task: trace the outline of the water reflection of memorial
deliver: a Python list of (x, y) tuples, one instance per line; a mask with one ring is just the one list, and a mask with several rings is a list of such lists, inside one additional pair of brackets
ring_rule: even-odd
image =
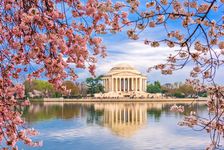
[(94, 106), (96, 110), (103, 110), (104, 113), (103, 114), (102, 125), (109, 128), (117, 135), (127, 137), (132, 136), (134, 133), (145, 125), (147, 121), (147, 105), (145, 104), (95, 104)]
[[(43, 103), (35, 103), (24, 109), (24, 112), (23, 116), (28, 123), (39, 122), (50, 120), (60, 119), (64, 120), (73, 119), (79, 119), (83, 121), (88, 125), (92, 125), (96, 124), (107, 128), (111, 130), (115, 134), (119, 136), (128, 137), (133, 135), (143, 127), (147, 124), (147, 119), (151, 121), (159, 121), (160, 117), (163, 115), (167, 116), (171, 115), (175, 115), (177, 117), (182, 115), (178, 113), (172, 113), (169, 108), (174, 104), (158, 103), (98, 103), (56, 103), (50, 102), (52, 103), (47, 103), (41, 102)], [(197, 109), (198, 105), (194, 105), (191, 107), (186, 107), (186, 113), (190, 113), (190, 111), (195, 110), (202, 111), (207, 108), (201, 105), (199, 110)]]

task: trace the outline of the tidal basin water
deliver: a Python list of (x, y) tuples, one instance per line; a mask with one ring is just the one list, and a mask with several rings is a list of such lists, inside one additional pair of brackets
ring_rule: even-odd
[[(170, 107), (174, 104), (162, 103), (97, 103), (93, 104), (58, 103), (49, 102), (47, 103), (34, 103), (24, 110), (24, 117), (27, 122), (28, 126), (36, 128), (41, 134), (31, 139), (36, 140), (43, 140), (43, 147), (32, 148), (19, 143), (19, 149), (49, 150), (144, 150), (197, 150), (204, 149), (209, 142), (209, 135), (203, 131), (194, 131), (190, 128), (177, 126), (177, 123), (185, 116), (182, 114), (170, 112)], [(203, 104), (184, 104), (186, 109), (186, 114), (193, 110), (195, 110), (200, 115), (206, 116), (206, 106)]]

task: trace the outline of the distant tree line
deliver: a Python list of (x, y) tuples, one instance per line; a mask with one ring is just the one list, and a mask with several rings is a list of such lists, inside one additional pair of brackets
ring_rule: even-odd
[(69, 92), (67, 93), (63, 93), (54, 88), (52, 84), (46, 81), (42, 80), (34, 80), (30, 81), (26, 81), (24, 82), (25, 88), (25, 94), (27, 97), (38, 98), (43, 98), (52, 97), (50, 98), (64, 97), (68, 98), (69, 96), (70, 98), (86, 96), (87, 92), (87, 89), (85, 84), (83, 83), (79, 83), (71, 81), (65, 81), (64, 80), (63, 85)]
[(196, 96), (203, 97), (207, 97), (207, 93), (206, 91), (199, 93), (196, 92), (191, 85), (186, 84), (181, 82), (177, 83), (179, 82), (172, 83), (174, 84), (169, 83), (162, 85), (161, 85), (159, 81), (155, 81), (154, 83), (151, 83), (147, 85), (147, 92), (150, 93), (162, 93), (166, 96), (181, 98), (192, 97), (198, 97)]
[[(104, 88), (102, 84), (102, 76), (99, 76), (94, 78), (92, 77), (86, 79), (85, 82), (79, 83), (71, 81), (68, 80), (63, 82), (63, 84), (69, 92), (65, 94), (60, 92), (56, 89), (54, 88), (52, 84), (46, 81), (42, 80), (38, 80), (26, 81), (24, 82), (25, 88), (25, 93), (27, 97), (35, 97), (39, 98), (50, 97), (55, 98), (59, 97), (72, 98), (79, 98), (89, 96), (94, 96), (95, 93), (104, 93)], [(148, 83), (147, 86), (147, 92), (150, 93), (161, 93), (168, 97), (186, 98), (187, 97), (207, 97), (207, 92), (196, 93), (196, 91), (194, 91), (193, 87), (189, 85), (184, 83), (179, 82), (172, 83), (174, 84), (168, 83), (163, 85), (158, 81), (153, 82), (155, 83)]]
[(103, 76), (99, 76), (94, 78), (91, 77), (86, 79), (86, 81), (81, 83), (70, 81), (68, 80), (63, 82), (63, 86), (69, 91), (66, 93), (62, 93), (56, 89), (54, 88), (52, 84), (44, 80), (36, 80), (28, 81), (28, 80), (24, 82), (25, 88), (25, 93), (27, 97), (36, 98), (45, 98), (49, 97), (54, 98), (60, 97), (71, 98), (79, 98), (87, 96), (92, 96), (96, 93), (104, 92), (104, 88), (101, 82), (102, 81), (101, 78)]

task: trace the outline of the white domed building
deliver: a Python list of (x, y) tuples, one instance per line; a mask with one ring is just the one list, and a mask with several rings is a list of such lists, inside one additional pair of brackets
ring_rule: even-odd
[(105, 93), (104, 92), (104, 97), (147, 97), (146, 89), (147, 85), (147, 77), (134, 68), (128, 64), (119, 64), (111, 69), (109, 72), (102, 77), (104, 89)]

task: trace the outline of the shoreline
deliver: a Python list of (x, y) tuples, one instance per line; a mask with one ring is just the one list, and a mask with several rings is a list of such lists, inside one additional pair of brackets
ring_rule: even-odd
[(132, 99), (128, 98), (112, 99), (91, 99), (87, 98), (81, 99), (71, 99), (55, 98), (45, 98), (43, 99), (31, 99), (30, 102), (79, 102), (77, 103), (84, 102), (102, 102), (102, 103), (109, 102), (127, 102), (175, 102), (173, 103), (179, 102), (177, 103), (184, 102), (200, 102), (204, 103), (208, 100), (205, 98), (201, 99), (187, 98), (181, 98), (163, 99)]

